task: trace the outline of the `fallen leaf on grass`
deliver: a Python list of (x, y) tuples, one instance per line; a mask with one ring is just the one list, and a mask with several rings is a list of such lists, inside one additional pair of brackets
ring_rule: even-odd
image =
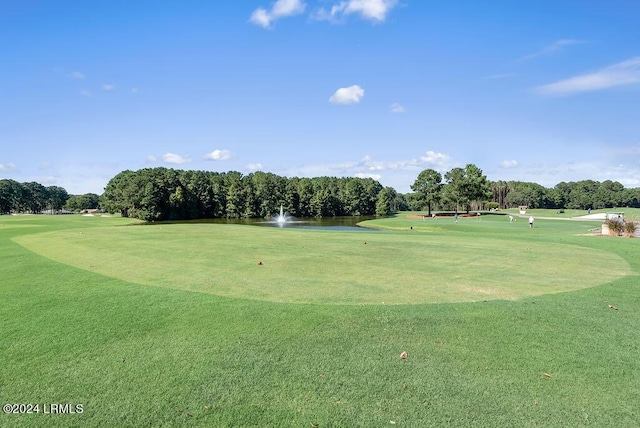
[(406, 359), (408, 356), (407, 352), (405, 351), (401, 353), (400, 356), (401, 359)]
[(609, 304), (608, 307), (615, 310), (619, 310), (618, 309), (616, 306)]
[(543, 376), (550, 378), (552, 377), (552, 375), (548, 373), (544, 372), (543, 373), (542, 372)]

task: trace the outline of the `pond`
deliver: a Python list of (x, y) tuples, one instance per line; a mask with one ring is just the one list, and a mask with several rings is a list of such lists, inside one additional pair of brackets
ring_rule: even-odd
[(286, 221), (281, 222), (259, 218), (245, 219), (219, 219), (197, 220), (197, 222), (204, 222), (220, 224), (239, 224), (266, 227), (296, 228), (307, 229), (338, 230), (343, 231), (349, 230), (358, 231), (371, 231), (371, 229), (364, 228), (356, 225), (360, 222), (377, 218), (374, 216), (346, 216), (344, 217), (301, 218), (289, 217)]

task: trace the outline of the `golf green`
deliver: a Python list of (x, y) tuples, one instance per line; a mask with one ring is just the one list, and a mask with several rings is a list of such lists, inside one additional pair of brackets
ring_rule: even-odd
[(18, 236), (13, 240), (30, 250), (57, 262), (137, 284), (173, 288), (237, 298), (277, 302), (350, 305), (367, 304), (411, 304), (478, 301), (499, 299), (514, 300), (536, 295), (572, 291), (611, 282), (632, 272), (628, 262), (614, 253), (576, 245), (532, 240), (517, 240), (485, 235), (471, 237), (460, 233), (418, 234), (372, 231), (358, 232), (303, 230), (214, 224), (163, 224), (62, 230)]

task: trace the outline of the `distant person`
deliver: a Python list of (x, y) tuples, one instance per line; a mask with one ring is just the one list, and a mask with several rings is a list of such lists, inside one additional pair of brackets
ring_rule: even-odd
[(589, 215), (591, 212), (591, 208), (587, 208), (589, 209), (587, 210)]
[(530, 228), (533, 228), (534, 226), (534, 218), (535, 217), (531, 216), (529, 218), (529, 224)]
[(433, 220), (435, 220), (437, 218), (435, 213), (432, 213), (431, 215)]
[(513, 223), (514, 221), (514, 217), (511, 215), (509, 215), (509, 219), (510, 223)]
[(458, 215), (457, 211), (454, 215), (454, 220), (457, 224), (458, 220)]

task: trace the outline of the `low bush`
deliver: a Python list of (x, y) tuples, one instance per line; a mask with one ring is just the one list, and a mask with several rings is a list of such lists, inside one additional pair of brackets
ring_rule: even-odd
[(634, 236), (638, 228), (638, 224), (636, 222), (632, 221), (628, 221), (624, 223), (624, 232), (625, 236), (632, 237)]
[(613, 236), (617, 236), (621, 235), (624, 230), (624, 223), (613, 219), (608, 219), (610, 220), (606, 220), (605, 224), (607, 225), (609, 230), (609, 234)]

